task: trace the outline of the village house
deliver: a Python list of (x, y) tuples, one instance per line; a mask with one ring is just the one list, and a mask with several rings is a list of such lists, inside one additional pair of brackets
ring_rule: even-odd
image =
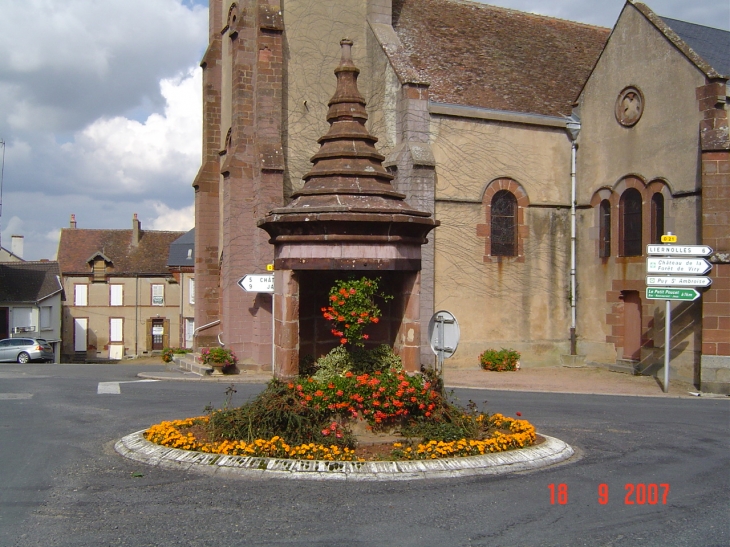
[(167, 266), (171, 244), (186, 232), (142, 230), (141, 223), (135, 213), (131, 229), (78, 229), (75, 216), (71, 216), (70, 226), (61, 230), (57, 256), (64, 289), (67, 296), (63, 314), (62, 350), (63, 358), (68, 361), (117, 360), (151, 354), (170, 346), (181, 346), (181, 285)]

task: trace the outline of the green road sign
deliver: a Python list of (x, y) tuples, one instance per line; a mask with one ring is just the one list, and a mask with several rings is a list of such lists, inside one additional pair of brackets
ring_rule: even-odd
[(698, 291), (692, 288), (676, 288), (654, 287), (647, 287), (646, 292), (646, 298), (649, 299), (672, 300), (685, 301), (693, 301), (699, 298), (700, 294)]

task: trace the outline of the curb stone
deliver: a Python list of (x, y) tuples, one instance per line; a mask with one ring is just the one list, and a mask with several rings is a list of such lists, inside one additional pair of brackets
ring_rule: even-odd
[(115, 445), (115, 450), (122, 456), (142, 463), (172, 469), (200, 472), (215, 475), (231, 475), (256, 478), (281, 478), (311, 480), (374, 481), (449, 478), (483, 475), (498, 475), (535, 470), (562, 462), (573, 456), (574, 450), (564, 441), (545, 435), (541, 435), (546, 441), (535, 446), (503, 452), (468, 457), (427, 460), (347, 462), (315, 460), (295, 460), (275, 458), (224, 455), (204, 453), (161, 446), (145, 440), (142, 430), (123, 437)]

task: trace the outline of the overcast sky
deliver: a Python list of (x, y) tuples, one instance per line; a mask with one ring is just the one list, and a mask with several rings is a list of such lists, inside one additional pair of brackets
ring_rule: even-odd
[[(68, 225), (70, 215), (75, 212), (79, 228), (130, 228), (133, 214), (138, 213), (143, 229), (187, 230), (193, 227), (193, 193), (191, 184), (200, 164), (201, 136), (201, 83), (199, 63), (207, 45), (207, 0), (0, 0), (0, 139), (6, 142), (0, 223), (3, 247), (10, 249), (12, 234), (23, 235), (25, 259), (55, 258), (59, 229)], [(486, 3), (609, 27), (614, 24), (624, 3), (620, 0), (503, 0)], [(659, 15), (730, 30), (730, 2), (726, 0), (651, 0), (646, 3)]]

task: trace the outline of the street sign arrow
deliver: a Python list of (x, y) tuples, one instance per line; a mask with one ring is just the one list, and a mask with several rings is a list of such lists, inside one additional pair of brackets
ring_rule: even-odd
[(265, 293), (274, 293), (274, 274), (247, 274), (236, 283), (244, 290), (248, 292)]
[(698, 291), (692, 288), (675, 288), (653, 287), (648, 287), (646, 290), (646, 298), (649, 299), (672, 300), (685, 301), (693, 301), (699, 298), (700, 294)]
[(647, 273), (681, 274), (702, 275), (706, 273), (712, 269), (712, 264), (703, 258), (667, 258), (649, 257), (647, 260)]
[(712, 283), (711, 278), (700, 276), (688, 276), (684, 277), (678, 276), (646, 276), (646, 283), (648, 286), (673, 287), (709, 287)]
[(696, 256), (708, 256), (713, 253), (713, 249), (709, 246), (695, 245), (647, 245), (647, 254), (652, 255), (673, 255)]

